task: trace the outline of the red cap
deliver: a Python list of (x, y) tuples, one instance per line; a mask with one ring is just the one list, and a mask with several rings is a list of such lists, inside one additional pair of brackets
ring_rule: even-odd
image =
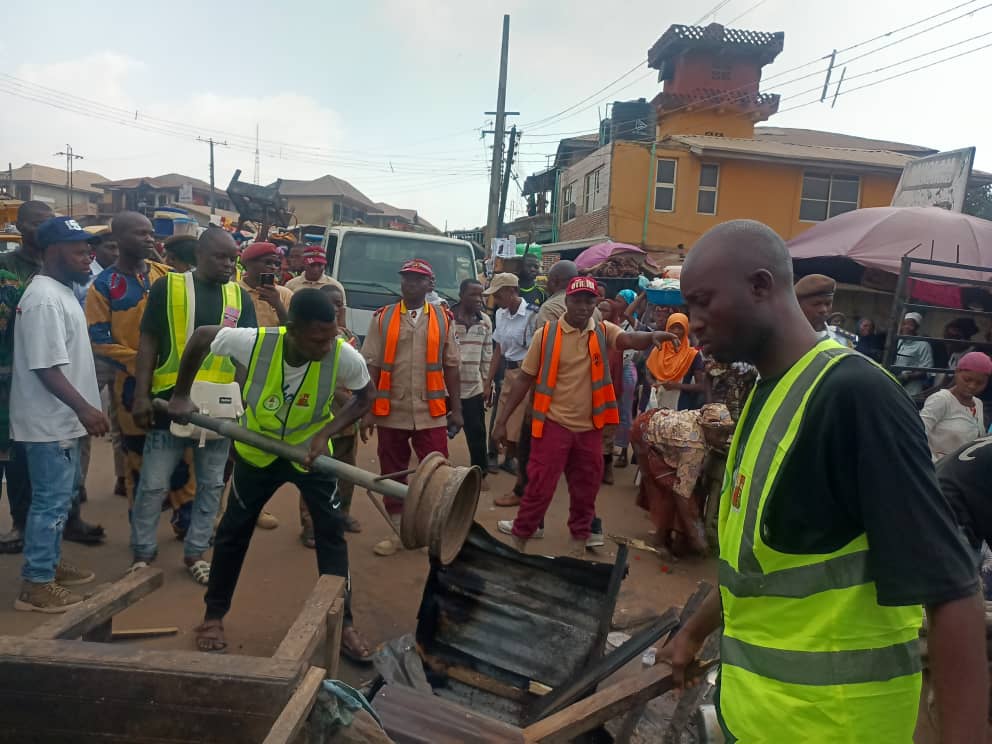
[(592, 278), (579, 276), (572, 279), (569, 283), (566, 291), (566, 295), (570, 295), (587, 292), (599, 296), (597, 284)]
[(416, 258), (407, 261), (403, 264), (399, 272), (400, 273), (418, 273), (433, 278), (435, 273), (429, 263), (421, 259)]
[(327, 263), (326, 257), (320, 249), (306, 250), (303, 255), (303, 261), (305, 265), (326, 265)]
[(267, 242), (255, 242), (246, 247), (241, 256), (241, 261), (244, 262), (252, 261), (272, 255), (281, 257), (282, 253), (275, 244)]

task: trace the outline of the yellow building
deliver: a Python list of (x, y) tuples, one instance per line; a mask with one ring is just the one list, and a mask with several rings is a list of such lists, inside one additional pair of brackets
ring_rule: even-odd
[[(889, 205), (905, 162), (937, 151), (906, 144), (811, 130), (754, 126), (778, 111), (779, 96), (759, 92), (761, 70), (781, 52), (785, 34), (743, 31), (712, 24), (706, 27), (671, 26), (648, 53), (648, 66), (657, 69), (664, 88), (653, 100), (614, 105), (612, 121), (597, 136), (563, 140), (558, 153), (571, 155), (555, 165), (557, 241), (576, 244), (607, 237), (655, 251), (674, 252), (689, 248), (709, 227), (734, 218), (762, 220), (788, 240), (821, 220), (856, 208)], [(553, 179), (541, 173), (528, 183), (549, 185)]]

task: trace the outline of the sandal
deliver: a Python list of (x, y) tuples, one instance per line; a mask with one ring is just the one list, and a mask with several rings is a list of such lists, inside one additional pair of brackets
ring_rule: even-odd
[(362, 532), (362, 527), (360, 522), (355, 518), (349, 514), (345, 514), (344, 517), (344, 531), (352, 533), (358, 533)]
[(312, 526), (308, 526), (304, 527), (300, 535), (300, 540), (303, 546), (310, 549), (315, 549), (316, 545), (314, 531)]
[(348, 659), (359, 664), (372, 664), (373, 653), (368, 644), (355, 629), (353, 626), (348, 626), (343, 629), (340, 648), (340, 653)]
[(205, 653), (216, 653), (221, 654), (226, 653), (227, 645), (224, 635), (223, 621), (219, 620), (206, 620), (200, 625), (194, 628), (196, 645), (198, 650)]
[(199, 584), (205, 586), (209, 583), (210, 565), (207, 561), (201, 559), (196, 561), (191, 565), (187, 566), (189, 572), (194, 581)]

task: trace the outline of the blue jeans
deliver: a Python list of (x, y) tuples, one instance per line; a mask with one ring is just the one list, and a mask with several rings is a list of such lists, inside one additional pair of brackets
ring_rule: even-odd
[(163, 501), (168, 493), (173, 472), (182, 458), (186, 447), (192, 447), (196, 482), (196, 490), (190, 523), (184, 542), (184, 554), (188, 557), (198, 557), (208, 550), (213, 533), (213, 527), (224, 486), (223, 479), (230, 443), (226, 438), (207, 440), (201, 448), (198, 441), (176, 437), (167, 430), (151, 430), (146, 436), (140, 477), (131, 512), (131, 547), (135, 560), (149, 561), (157, 555), (157, 532)]
[(23, 444), (32, 490), (31, 503), (28, 511), (25, 531), (23, 579), (35, 583), (46, 583), (54, 580), (56, 567), (61, 559), (62, 532), (75, 494), (78, 490), (81, 478), (80, 459), (80, 438), (56, 442), (27, 442)]

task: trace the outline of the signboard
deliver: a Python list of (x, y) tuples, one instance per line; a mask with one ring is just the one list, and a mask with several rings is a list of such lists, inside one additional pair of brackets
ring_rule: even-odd
[(498, 258), (516, 258), (516, 237), (512, 235), (505, 238), (493, 238), (491, 246), (491, 256)]
[(962, 212), (969, 178), (971, 174), (975, 151), (974, 147), (944, 152), (920, 158), (905, 165), (892, 201), (892, 206), (935, 206), (957, 212)]
[(184, 183), (180, 185), (179, 190), (178, 201), (182, 202), (193, 203), (193, 188), (191, 183)]

